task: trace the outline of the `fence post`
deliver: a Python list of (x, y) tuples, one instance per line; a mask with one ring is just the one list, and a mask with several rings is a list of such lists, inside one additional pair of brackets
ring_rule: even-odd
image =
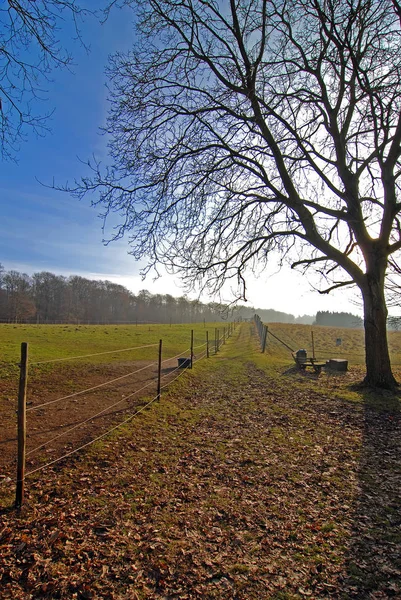
[(28, 374), (28, 343), (21, 343), (21, 350), (20, 375), (19, 383), (18, 404), (18, 445), (17, 468), (16, 494), (15, 507), (19, 509), (22, 505), (24, 500), (25, 457), (26, 453), (26, 394)]
[(215, 355), (218, 351), (217, 340), (217, 331), (218, 331), (216, 327), (215, 330)]
[(223, 345), (225, 345), (226, 341), (226, 329), (224, 326), (223, 331)]
[(268, 329), (267, 325), (264, 325), (263, 338), (262, 349), (262, 353), (266, 352), (265, 351), (266, 344), (267, 338), (267, 333)]
[(158, 367), (158, 372), (157, 393), (157, 400), (160, 401), (161, 391), (161, 375), (162, 355), (162, 339), (160, 339), (159, 342), (159, 346)]
[(315, 359), (315, 350), (314, 339), (314, 335), (313, 330), (311, 330), (311, 334), (312, 348), (312, 355), (314, 361)]
[(194, 336), (194, 332), (195, 331), (191, 330), (191, 341), (190, 358), (190, 366), (191, 370), (193, 366), (193, 350)]
[(209, 335), (207, 330), (206, 332), (206, 355), (208, 359), (209, 357)]

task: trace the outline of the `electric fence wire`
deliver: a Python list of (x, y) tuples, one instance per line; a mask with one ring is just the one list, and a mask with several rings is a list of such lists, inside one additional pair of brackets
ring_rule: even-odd
[[(155, 380), (152, 381), (113, 404), (108, 406), (101, 411), (84, 420), (70, 428), (48, 440), (42, 444), (27, 452), (26, 456), (30, 456), (39, 450), (48, 445), (54, 441), (66, 435), (72, 431), (91, 421), (101, 415), (105, 413), (109, 410), (122, 403), (126, 401), (133, 396), (139, 393), (154, 383)], [(163, 376), (161, 379), (163, 379), (169, 376), (182, 367), (178, 367), (171, 372)], [(168, 386), (173, 381), (179, 377), (177, 377), (167, 383), (164, 387)], [(177, 355), (174, 359), (181, 355)], [(184, 354), (187, 350), (186, 351), (180, 354)], [(171, 358), (166, 360), (172, 360)], [(205, 350), (204, 357), (206, 354)]]
[[(149, 406), (158, 400), (159, 396), (157, 395), (148, 402), (123, 421), (97, 437), (58, 458), (32, 470), (26, 473), (24, 477), (28, 477), (53, 465), (74, 454), (100, 440), (106, 437), (111, 433), (129, 422), (137, 415), (145, 410)], [(153, 381), (127, 396), (122, 400), (108, 407), (99, 413), (84, 421), (65, 432), (53, 438), (49, 442), (53, 441), (66, 433), (91, 420), (100, 414), (133, 396), (152, 384)], [(160, 388), (161, 389), (165, 388), (183, 375), (189, 367), (185, 367), (180, 374)], [(90, 391), (107, 384), (102, 384), (100, 385), (67, 397), (70, 397), (77, 395), (86, 391)], [(110, 383), (136, 373), (134, 372), (118, 378), (105, 383)], [(137, 371), (138, 372), (150, 367), (156, 363), (153, 363)], [(43, 445), (29, 452), (30, 455), (35, 451), (39, 450)], [(203, 354), (204, 355), (195, 360), (199, 360), (207, 355), (207, 349)], [(7, 480), (0, 482), (0, 486), (3, 483), (7, 483), (11, 482)], [(173, 358), (177, 358), (189, 350), (187, 350)], [(42, 406), (55, 402), (51, 401), (51, 402), (40, 405)], [(182, 367), (178, 367), (171, 372), (174, 372)], [(56, 400), (66, 399), (66, 397)], [(39, 406), (31, 408), (39, 408)], [(171, 375), (170, 373), (164, 376)], [(165, 360), (171, 360), (170, 358)], [(20, 484), (20, 481), (16, 482)]]
[(100, 388), (133, 375), (149, 368), (157, 364), (154, 362), (146, 366), (124, 375), (118, 377), (108, 381), (86, 389), (59, 398), (34, 406), (27, 408), (27, 412), (29, 411), (36, 410), (63, 400), (69, 399)]
[[(48, 467), (59, 462), (64, 459), (74, 454), (96, 442), (110, 434), (112, 432), (121, 427), (133, 419), (136, 415), (140, 413), (157, 400), (158, 400), (158, 395), (151, 400), (122, 422), (110, 429), (106, 432), (98, 436), (92, 440), (69, 452), (60, 457), (26, 473), (25, 478)], [(165, 385), (160, 388), (163, 389), (172, 383), (183, 375), (189, 367), (186, 367), (179, 375), (165, 384)], [(135, 393), (139, 392), (137, 390)]]
[(178, 358), (187, 353), (190, 351), (190, 348), (188, 348), (182, 352), (181, 353), (169, 358), (163, 360), (162, 363), (163, 364), (167, 362), (175, 359)]
[(201, 360), (207, 356), (207, 350), (205, 350), (198, 356), (193, 359), (194, 364), (195, 363)]
[(133, 396), (139, 393), (154, 383), (155, 380), (152, 381), (131, 393), (123, 398), (117, 402), (110, 405), (103, 409), (99, 412), (84, 420), (79, 423), (55, 436), (49, 440), (38, 446), (26, 453), (26, 456), (29, 456), (46, 446), (52, 442), (66, 435), (72, 431), (91, 421), (101, 415), (105, 413), (109, 410), (122, 403), (126, 401)]
[(138, 414), (144, 411), (144, 410), (158, 399), (158, 396), (155, 397), (122, 422), (110, 429), (106, 432), (98, 436), (92, 440), (69, 452), (58, 458), (32, 470), (25, 474), (25, 478), (48, 467), (59, 462), (64, 459), (74, 454), (96, 442), (110, 434), (112, 432), (121, 427), (130, 421)]
[(196, 349), (206, 346), (207, 342), (202, 343), (204, 344), (197, 345), (192, 348), (195, 349)]
[[(190, 367), (183, 367), (179, 365), (180, 366), (175, 367), (173, 370), (168, 373), (167, 373), (162, 376), (161, 375), (161, 380), (165, 379), (170, 376), (178, 370), (186, 369)], [(190, 362), (190, 359), (188, 359), (188, 362)], [(168, 383), (170, 383), (169, 381)]]
[(181, 368), (179, 367), (176, 369), (171, 373), (168, 374), (170, 375), (174, 372), (179, 368), (183, 371), (176, 376), (176, 377), (169, 381), (160, 388), (160, 389), (164, 389), (165, 388), (178, 379), (189, 369), (189, 365), (188, 367)]
[(159, 344), (148, 344), (143, 346), (127, 348), (118, 350), (105, 351), (103, 352), (77, 356), (54, 359), (43, 361), (30, 362), (29, 365), (32, 366), (40, 365), (71, 360), (77, 360), (83, 358), (87, 358), (91, 357), (104, 355), (109, 354), (114, 354), (124, 352), (132, 351), (141, 349), (155, 347)]

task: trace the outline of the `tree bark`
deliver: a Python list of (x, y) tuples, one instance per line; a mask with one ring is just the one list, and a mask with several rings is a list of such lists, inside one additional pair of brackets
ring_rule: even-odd
[(387, 332), (387, 310), (384, 293), (384, 277), (374, 276), (367, 274), (365, 284), (361, 288), (364, 305), (365, 351), (366, 361), (366, 376), (363, 383), (369, 386), (393, 390), (398, 386), (392, 372), (388, 347)]

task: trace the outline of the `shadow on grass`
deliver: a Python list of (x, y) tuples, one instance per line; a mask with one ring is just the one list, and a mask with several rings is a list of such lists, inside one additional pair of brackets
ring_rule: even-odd
[(366, 390), (361, 392), (364, 403), (364, 426), (359, 469), (359, 493), (356, 500), (354, 524), (349, 548), (346, 558), (346, 575), (342, 583), (343, 593), (342, 598), (401, 598), (401, 408), (400, 397), (389, 393), (373, 393)]

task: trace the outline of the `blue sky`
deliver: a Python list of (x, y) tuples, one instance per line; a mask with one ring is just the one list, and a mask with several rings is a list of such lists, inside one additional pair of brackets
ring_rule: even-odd
[[(98, 130), (105, 122), (108, 108), (105, 69), (108, 56), (116, 51), (128, 49), (134, 38), (133, 13), (127, 8), (113, 11), (107, 22), (102, 25), (94, 19), (85, 23), (82, 29), (84, 40), (90, 47), (89, 55), (78, 43), (66, 42), (74, 57), (72, 72), (59, 70), (53, 73), (53, 82), (47, 86), (49, 100), (38, 109), (46, 112), (56, 109), (49, 123), (51, 130), (43, 139), (30, 136), (17, 155), (17, 163), (5, 162), (1, 163), (0, 192), (0, 261), (7, 270), (14, 269), (31, 274), (44, 270), (63, 275), (78, 274), (91, 278), (107, 279), (121, 283), (136, 292), (145, 288), (154, 293), (170, 293), (179, 297), (183, 292), (177, 281), (167, 275), (155, 282), (149, 277), (144, 283), (139, 275), (140, 267), (128, 253), (128, 245), (125, 239), (106, 246), (102, 244), (103, 233), (96, 209), (92, 208), (87, 200), (79, 201), (66, 194), (42, 186), (39, 182), (62, 185), (85, 174), (85, 167), (79, 159), (85, 161), (94, 154), (101, 159), (107, 158), (106, 139)], [(297, 314), (313, 314), (318, 310), (348, 310), (359, 313), (360, 309), (350, 302), (344, 292), (326, 298), (313, 291), (303, 277), (285, 269), (279, 272), (273, 264), (271, 270), (256, 280), (252, 278), (249, 282), (249, 301), (255, 306), (280, 310)]]
[(31, 273), (35, 271), (44, 270), (65, 274), (80, 273), (99, 278), (124, 276), (128, 274), (138, 274), (139, 268), (127, 254), (127, 243), (121, 242), (105, 247), (102, 243), (101, 219), (87, 201), (80, 202), (67, 194), (43, 187), (39, 182), (51, 185), (53, 178), (59, 186), (85, 173), (85, 168), (79, 160), (85, 160), (94, 154), (103, 159), (106, 155), (106, 140), (99, 130), (107, 115), (107, 94), (104, 71), (109, 53), (128, 48), (133, 38), (132, 13), (129, 9), (114, 11), (103, 26), (94, 19), (85, 22), (82, 30), (85, 43), (90, 46), (89, 54), (77, 43), (66, 41), (75, 59), (70, 71), (55, 71), (52, 76), (53, 81), (47, 86), (49, 100), (37, 107), (44, 112), (55, 110), (48, 123), (52, 131), (42, 138), (30, 135), (17, 154), (17, 164), (10, 162), (1, 164), (0, 193), (1, 212), (0, 233), (0, 262), (8, 269), (13, 268)]

